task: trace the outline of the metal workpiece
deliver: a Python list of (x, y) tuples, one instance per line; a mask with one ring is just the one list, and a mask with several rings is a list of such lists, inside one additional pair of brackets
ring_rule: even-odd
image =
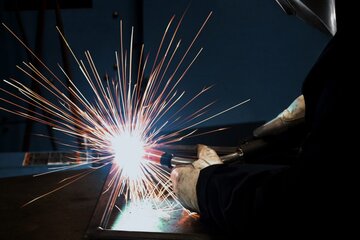
[(176, 240), (185, 239), (194, 240), (221, 239), (209, 233), (209, 229), (201, 223), (199, 215), (194, 213), (190, 213), (182, 207), (172, 198), (166, 199), (166, 204), (173, 204), (179, 206), (169, 211), (162, 212), (160, 208), (155, 208), (145, 200), (136, 201), (136, 204), (130, 199), (126, 200), (125, 196), (120, 193), (119, 183), (111, 184), (116, 173), (116, 165), (113, 164), (103, 188), (102, 194), (100, 196), (92, 218), (88, 227), (85, 239), (144, 239), (148, 240), (153, 239), (161, 239)]

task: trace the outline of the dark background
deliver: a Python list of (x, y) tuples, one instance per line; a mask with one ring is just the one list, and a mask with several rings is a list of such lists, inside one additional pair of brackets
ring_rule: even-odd
[[(79, 58), (85, 59), (83, 52), (88, 49), (92, 53), (101, 76), (116, 74), (113, 68), (115, 61), (114, 52), (119, 46), (119, 20), (124, 19), (124, 37), (129, 38), (131, 26), (135, 26), (136, 40), (145, 43), (145, 51), (150, 53), (150, 59), (153, 60), (155, 52), (167, 23), (173, 14), (179, 18), (188, 5), (189, 9), (179, 33), (179, 38), (183, 39), (184, 47), (189, 43), (209, 12), (213, 10), (213, 15), (194, 47), (190, 57), (202, 46), (204, 50), (178, 89), (187, 91), (189, 97), (205, 86), (215, 84), (214, 88), (204, 97), (199, 100), (202, 104), (217, 99), (215, 106), (211, 108), (211, 112), (215, 113), (234, 105), (246, 99), (251, 98), (250, 102), (243, 106), (205, 123), (201, 126), (218, 126), (263, 121), (270, 119), (275, 116), (300, 94), (302, 81), (327, 42), (329, 37), (295, 18), (286, 16), (273, 0), (193, 0), (189, 5), (189, 1), (149, 0), (107, 0), (77, 1), (73, 0), (70, 8), (60, 10), (66, 36)], [(0, 79), (15, 77), (29, 85), (29, 79), (19, 72), (15, 66), (28, 58), (24, 49), (1, 25), (0, 34)], [(25, 133), (25, 120), (0, 110), (0, 152), (22, 151), (23, 138)], [(43, 47), (43, 59), (51, 67), (56, 68), (57, 62), (62, 63), (59, 39), (55, 27), (55, 10), (51, 9), (45, 11)], [(0, 21), (5, 23), (19, 34), (20, 30), (15, 11), (8, 6), (9, 2), (28, 2), (27, 9), (31, 9), (31, 3), (37, 1), (10, 1), (0, 0)], [(19, 12), (31, 48), (35, 48), (37, 10), (23, 10)], [(31, 133), (30, 151), (44, 151), (53, 150), (48, 139), (33, 136), (38, 133), (46, 134), (46, 128), (36, 123)], [(70, 63), (74, 81), (79, 84), (84, 80), (72, 59)], [(90, 2), (90, 6), (81, 7), (81, 2)], [(75, 8), (78, 1), (80, 8)], [(1, 102), (1, 106), (9, 106)], [(5, 85), (2, 81), (1, 88)]]

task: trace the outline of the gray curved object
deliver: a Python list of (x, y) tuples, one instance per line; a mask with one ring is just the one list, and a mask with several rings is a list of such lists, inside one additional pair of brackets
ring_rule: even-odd
[(335, 5), (335, 0), (275, 0), (285, 12), (289, 15), (294, 15), (308, 23), (313, 26), (323, 31), (332, 35), (335, 35), (337, 28), (336, 16)]

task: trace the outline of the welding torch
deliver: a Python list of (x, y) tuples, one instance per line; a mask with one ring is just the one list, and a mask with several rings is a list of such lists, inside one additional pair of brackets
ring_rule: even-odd
[[(213, 149), (218, 153), (220, 158), (224, 163), (228, 163), (236, 161), (240, 161), (244, 162), (244, 158), (256, 152), (261, 149), (267, 147), (268, 143), (262, 139), (251, 139), (253, 140), (246, 141), (236, 147), (214, 146), (208, 146)], [(191, 164), (198, 159), (187, 157), (180, 157), (161, 149), (151, 149), (146, 152), (146, 159), (154, 163), (171, 168), (178, 165)], [(165, 149), (186, 152), (197, 152), (197, 145), (175, 145), (173, 146), (169, 146)]]

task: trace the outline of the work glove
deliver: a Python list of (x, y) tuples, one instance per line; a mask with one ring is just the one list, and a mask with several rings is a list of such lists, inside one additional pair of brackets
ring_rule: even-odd
[(198, 200), (197, 199), (196, 186), (200, 172), (203, 169), (211, 165), (223, 163), (220, 158), (214, 150), (207, 146), (203, 145), (198, 145), (198, 160), (194, 161), (192, 164), (179, 166), (173, 169), (171, 173), (171, 178), (173, 185), (173, 189), (179, 201), (183, 206), (191, 211), (199, 212)]
[(293, 101), (289, 107), (282, 112), (276, 117), (270, 121), (261, 126), (257, 128), (252, 132), (255, 137), (262, 137), (275, 135), (284, 132), (290, 128), (297, 125), (305, 120), (305, 103), (303, 95), (301, 95)]

